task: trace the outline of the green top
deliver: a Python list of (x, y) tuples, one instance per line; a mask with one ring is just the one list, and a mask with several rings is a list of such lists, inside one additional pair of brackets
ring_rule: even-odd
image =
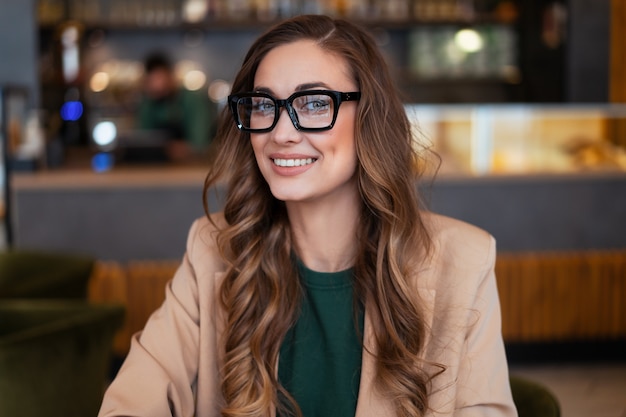
[(332, 273), (324, 273), (312, 271), (299, 263), (299, 270), (305, 291), (302, 303), (300, 316), (294, 327), (289, 330), (281, 347), (278, 372), (279, 380), (298, 403), (305, 417), (342, 417), (355, 415), (361, 371), (363, 322), (363, 309), (359, 307), (358, 318), (358, 333), (354, 321), (352, 276), (353, 269)]
[(138, 111), (138, 120), (139, 128), (161, 130), (173, 139), (184, 139), (197, 148), (202, 148), (208, 145), (213, 135), (216, 116), (216, 111), (206, 96), (201, 91), (190, 91), (182, 89), (175, 94), (165, 99), (155, 100), (144, 97), (140, 103)]

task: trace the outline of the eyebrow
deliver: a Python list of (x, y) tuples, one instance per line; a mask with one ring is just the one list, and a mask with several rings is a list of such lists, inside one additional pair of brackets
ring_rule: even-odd
[[(295, 88), (295, 92), (303, 91), (311, 89), (320, 88), (331, 89), (326, 83), (319, 81), (321, 82), (313, 82), (301, 84)], [(271, 95), (275, 95), (272, 89), (268, 87), (259, 86), (254, 88), (254, 92), (262, 92), (267, 93)]]

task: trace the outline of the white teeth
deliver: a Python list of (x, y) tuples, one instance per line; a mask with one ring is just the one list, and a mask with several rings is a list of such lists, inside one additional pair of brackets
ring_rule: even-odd
[(284, 167), (288, 167), (301, 166), (312, 164), (315, 160), (312, 158), (309, 158), (305, 159), (273, 159), (274, 164), (278, 166)]

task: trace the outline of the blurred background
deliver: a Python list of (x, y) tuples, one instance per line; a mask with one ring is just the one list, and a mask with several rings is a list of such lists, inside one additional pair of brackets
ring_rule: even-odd
[[(503, 332), (511, 365), (517, 372), (546, 380), (560, 396), (567, 415), (626, 416), (626, 367), (626, 329), (626, 4), (620, 0), (175, 0), (1, 0), (0, 5), (0, 125), (1, 148), (0, 251), (32, 251), (79, 254), (95, 260), (86, 298), (100, 302), (115, 301), (126, 305), (126, 320), (113, 345), (116, 358), (124, 358), (131, 333), (141, 328), (149, 313), (162, 302), (164, 282), (170, 278), (184, 250), (186, 233), (193, 219), (203, 215), (201, 191), (206, 168), (206, 152), (216, 128), (215, 119), (230, 91), (230, 85), (248, 47), (261, 32), (282, 18), (304, 13), (322, 13), (354, 20), (369, 30), (389, 63), (416, 134), (416, 146), (425, 151), (425, 178), (418, 186), (428, 208), (470, 222), (488, 230), (498, 240), (497, 276), (503, 312)], [(221, 188), (209, 195), (210, 210), (219, 210)], [(594, 406), (584, 400), (593, 394), (602, 393)], [(433, 149), (442, 159), (428, 157)]]

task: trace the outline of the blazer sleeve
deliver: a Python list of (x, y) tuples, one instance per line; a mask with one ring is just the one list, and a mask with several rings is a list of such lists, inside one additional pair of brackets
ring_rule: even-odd
[(508, 373), (508, 366), (501, 331), (501, 314), (494, 269), (496, 252), (494, 239), (490, 236), (490, 245), (485, 269), (481, 274), (470, 315), (469, 329), (464, 340), (464, 350), (458, 372), (455, 417), (515, 417), (517, 413), (512, 397)]
[(124, 416), (148, 416), (152, 417), (193, 416), (195, 403), (195, 388), (198, 366), (199, 322), (198, 290), (195, 272), (190, 259), (199, 226), (197, 221), (191, 228), (187, 244), (187, 251), (180, 266), (172, 279), (166, 287), (166, 296), (163, 305), (151, 315), (143, 331), (133, 336), (129, 353), (119, 372), (105, 393), (99, 414), (100, 417)]

